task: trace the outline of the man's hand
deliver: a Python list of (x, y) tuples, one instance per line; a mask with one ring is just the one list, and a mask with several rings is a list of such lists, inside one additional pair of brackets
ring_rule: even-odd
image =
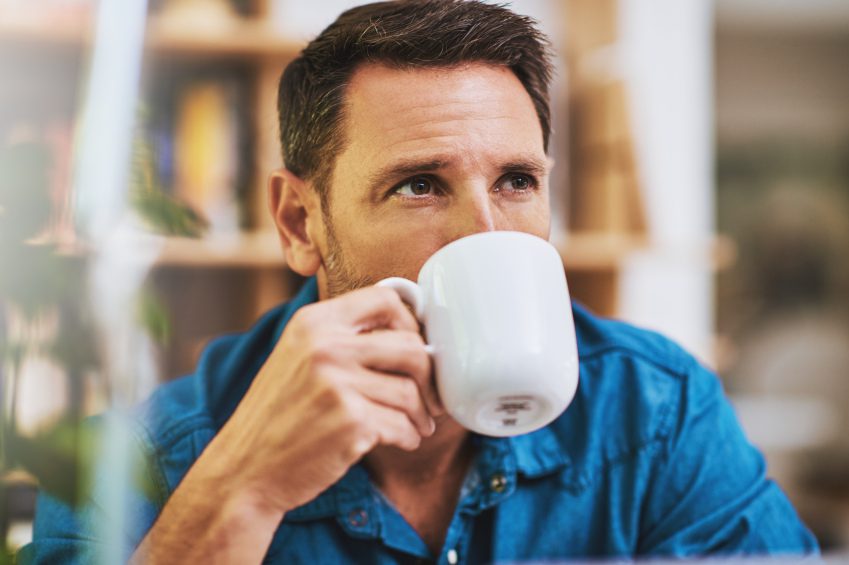
[[(442, 412), (433, 383), (431, 364), (415, 319), (392, 289), (369, 287), (302, 308), (293, 316), (276, 346), (229, 421), (208, 446), (169, 501), (136, 555), (146, 560), (203, 559), (210, 556), (225, 561), (224, 554), (237, 555), (241, 563), (261, 560), (284, 513), (305, 503), (339, 480), (352, 465), (379, 444), (413, 451), (435, 428), (433, 416)], [(191, 553), (174, 555), (174, 543)], [(204, 539), (210, 541), (209, 553), (200, 550)], [(214, 506), (209, 504), (210, 493), (215, 493)], [(186, 547), (186, 538), (195, 540)]]
[(423, 437), (431, 436), (435, 428), (432, 413), (439, 408), (431, 375), (431, 363), (418, 329), (418, 323), (393, 290), (370, 287), (300, 309), (290, 321), (276, 347), (232, 417), (215, 440), (240, 484), (265, 498), (268, 505), (282, 512), (306, 503), (343, 476), (347, 469), (378, 444), (390, 445), (414, 451)]

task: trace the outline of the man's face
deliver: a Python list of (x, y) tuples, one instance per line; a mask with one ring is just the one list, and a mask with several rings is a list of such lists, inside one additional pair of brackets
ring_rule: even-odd
[(455, 239), (484, 231), (516, 230), (547, 238), (549, 229), (548, 166), (540, 123), (530, 97), (510, 69), (482, 64), (472, 64), (448, 69), (397, 70), (380, 65), (366, 65), (355, 71), (346, 93), (345, 147), (337, 157), (329, 188), (329, 206), (325, 218), (325, 236), (321, 246), (323, 265), (318, 274), (322, 299), (396, 275), (415, 280), (422, 265), (436, 251)]

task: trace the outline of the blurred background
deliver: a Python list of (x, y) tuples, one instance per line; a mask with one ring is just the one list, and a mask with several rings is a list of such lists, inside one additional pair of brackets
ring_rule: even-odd
[[(719, 373), (751, 440), (765, 452), (774, 475), (827, 549), (849, 548), (849, 69), (849, 1), (835, 0), (516, 0), (511, 7), (538, 19), (558, 52), (558, 73), (552, 101), (555, 119), (552, 241), (561, 250), (572, 295), (601, 315), (618, 317), (672, 336)], [(301, 281), (287, 268), (263, 200), (267, 173), (280, 164), (275, 110), (277, 78), (301, 47), (354, 1), (227, 0), (0, 0), (0, 387), (3, 431), (0, 530), (14, 549), (30, 537), (35, 487), (38, 481), (73, 499), (78, 475), (64, 471), (88, 443), (75, 422), (114, 404), (132, 405), (160, 383), (191, 371), (201, 347), (213, 336), (246, 328), (263, 312), (293, 294)]]

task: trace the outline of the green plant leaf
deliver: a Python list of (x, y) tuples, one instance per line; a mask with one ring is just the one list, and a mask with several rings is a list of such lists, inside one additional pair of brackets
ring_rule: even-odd
[(33, 438), (12, 434), (7, 439), (6, 445), (8, 450), (7, 459), (26, 470), (36, 477), (41, 487), (56, 497), (72, 505), (77, 505), (82, 498), (80, 490), (81, 480), (81, 470), (84, 475), (86, 470), (80, 468), (82, 463), (93, 450), (98, 438), (82, 432), (78, 425), (63, 422), (45, 433)]
[[(100, 359), (97, 347), (97, 338), (94, 321), (90, 319), (88, 310), (81, 307), (78, 301), (66, 302), (60, 307), (59, 326), (56, 338), (48, 349), (49, 356), (68, 371), (69, 375), (80, 375), (88, 370), (95, 369), (99, 366)], [(75, 386), (76, 382), (70, 385)]]
[[(9, 460), (29, 472), (38, 480), (40, 489), (76, 508), (90, 500), (96, 479), (95, 474), (103, 446), (104, 432), (104, 419), (94, 418), (81, 421), (63, 420), (46, 431), (34, 437), (27, 437), (11, 433), (7, 439)], [(131, 484), (148, 498), (156, 499), (164, 494), (152, 478), (153, 463), (147, 454), (142, 452), (134, 441), (130, 453)]]
[(165, 235), (197, 238), (203, 236), (208, 228), (208, 222), (191, 208), (177, 199), (159, 190), (147, 190), (135, 189), (130, 196), (130, 201), (134, 209), (153, 231)]
[(151, 143), (145, 133), (144, 126), (148, 117), (148, 112), (143, 106), (138, 109), (137, 122), (139, 126), (134, 137), (129, 198), (131, 206), (152, 231), (165, 235), (197, 238), (202, 236), (208, 228), (208, 221), (188, 205), (165, 191), (157, 174), (157, 160)]
[(169, 313), (167, 309), (155, 293), (149, 289), (145, 289), (138, 295), (136, 310), (137, 321), (144, 330), (156, 341), (161, 344), (167, 344), (171, 336), (171, 321)]
[(17, 562), (17, 558), (15, 554), (9, 547), (6, 540), (3, 540), (2, 544), (0, 544), (0, 565), (13, 565)]

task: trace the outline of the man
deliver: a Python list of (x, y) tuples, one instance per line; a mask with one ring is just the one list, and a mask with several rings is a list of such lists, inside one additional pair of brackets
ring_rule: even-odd
[[(503, 440), (472, 435), (446, 415), (433, 386), (432, 368), (415, 320), (393, 291), (370, 285), (390, 275), (413, 279), (430, 254), (457, 238), (488, 230), (515, 230), (548, 237), (549, 57), (544, 39), (529, 20), (498, 6), (452, 0), (375, 3), (345, 12), (290, 64), (280, 81), (279, 110), (285, 169), (272, 174), (269, 202), (292, 270), (311, 278), (293, 301), (269, 313), (249, 333), (216, 341), (206, 350), (194, 375), (162, 387), (140, 412), (139, 436), (152, 461), (148, 471), (161, 493), (134, 499), (131, 512), (137, 523), (126, 540), (136, 562), (167, 563), (351, 562), (384, 563), (426, 561), (475, 563), (584, 557), (816, 551), (816, 544), (778, 488), (764, 477), (763, 459), (745, 440), (715, 378), (666, 339), (618, 323), (600, 320), (575, 305), (582, 382), (572, 406), (551, 425), (527, 435)], [(75, 513), (46, 496), (39, 503), (32, 555), (47, 560), (90, 555), (97, 533), (91, 526), (99, 498), (96, 492), (90, 507)]]

